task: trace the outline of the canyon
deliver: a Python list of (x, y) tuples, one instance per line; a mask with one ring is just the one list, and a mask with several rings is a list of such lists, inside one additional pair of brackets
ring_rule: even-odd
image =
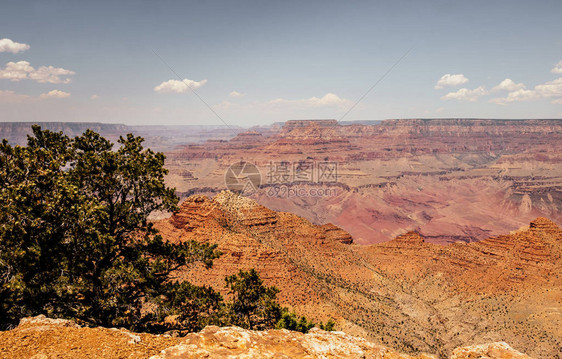
[[(44, 128), (76, 136), (89, 127), (115, 142), (122, 135), (131, 132), (146, 139), (145, 146), (166, 153), (167, 183), (175, 188), (182, 199), (194, 194), (214, 195), (227, 188), (224, 175), (232, 164), (245, 161), (256, 166), (262, 178), (256, 192), (246, 194), (273, 210), (294, 212), (316, 224), (333, 223), (350, 232), (356, 243), (367, 244), (387, 241), (410, 230), (419, 231), (428, 242), (445, 244), (477, 241), (521, 227), (536, 217), (543, 216), (558, 222), (562, 220), (562, 120), (550, 119), (538, 120), (462, 119), (401, 119), (377, 121), (341, 122), (334, 120), (294, 120), (249, 128), (226, 126), (130, 126), (117, 124), (40, 122)], [(12, 143), (24, 144), (32, 123), (0, 123), (0, 135)]]
[[(317, 224), (332, 222), (348, 231), (357, 243), (367, 244), (387, 241), (409, 230), (417, 230), (431, 243), (472, 242), (519, 228), (538, 216), (544, 216), (562, 222), (562, 120), (409, 119), (403, 120), (387, 120), (374, 124), (350, 124), (333, 120), (302, 120), (253, 128), (232, 138), (184, 145), (167, 152), (168, 183), (176, 188), (182, 198), (195, 194), (213, 195), (225, 189), (225, 174), (230, 165), (244, 161), (255, 165), (261, 174), (261, 184), (254, 193), (245, 193), (273, 210), (293, 212)], [(326, 169), (331, 170), (332, 176), (326, 176)]]
[[(266, 284), (280, 288), (279, 301), (294, 311), (316, 321), (335, 319), (337, 334), (318, 331), (305, 335), (283, 331), (254, 332), (236, 328), (209, 327), (185, 338), (139, 334), (107, 328), (80, 328), (67, 321), (27, 318), (15, 329), (0, 333), (0, 354), (40, 358), (53, 356), (86, 357), (100, 353), (93, 343), (103, 341), (102, 357), (121, 357), (188, 358), (191, 351), (212, 357), (256, 354), (296, 357), (451, 358), (562, 358), (562, 229), (562, 120), (407, 119), (352, 123), (329, 120), (298, 120), (247, 129), (198, 126), (134, 126), (81, 123), (42, 123), (43, 127), (75, 136), (89, 127), (114, 141), (129, 131), (146, 138), (146, 146), (166, 153), (167, 182), (182, 199), (178, 213), (158, 213), (151, 218), (165, 240), (176, 243), (191, 240), (215, 244), (222, 253), (210, 269), (195, 265), (175, 272), (173, 278), (211, 286), (227, 297), (224, 278), (243, 269), (256, 268)], [(2, 123), (0, 134), (14, 143), (24, 144), (31, 124)], [(256, 181), (260, 182), (247, 193), (227, 191), (229, 180)], [(225, 176), (232, 164), (252, 165), (258, 171)], [(311, 344), (319, 341), (336, 351), (323, 352)]]
[(357, 245), (347, 232), (332, 224), (317, 225), (292, 213), (274, 211), (258, 204), (255, 200), (224, 190), (212, 198), (200, 195), (191, 196), (182, 203), (180, 211), (169, 218), (156, 221), (155, 226), (165, 239), (174, 242), (193, 240), (216, 244), (223, 254), (209, 270), (196, 266), (177, 272), (174, 277), (202, 285), (209, 285), (226, 295), (224, 277), (243, 269), (255, 268), (267, 284), (279, 287), (281, 302), (297, 312), (318, 321), (335, 320), (337, 329), (408, 354), (423, 352), (434, 354), (441, 358), (450, 357), (455, 347), (502, 341), (535, 358), (560, 358), (562, 318), (562, 231), (553, 221), (540, 217), (509, 234), (495, 236), (473, 243), (462, 242), (446, 245), (429, 243), (418, 232), (408, 232), (387, 242), (369, 245)]

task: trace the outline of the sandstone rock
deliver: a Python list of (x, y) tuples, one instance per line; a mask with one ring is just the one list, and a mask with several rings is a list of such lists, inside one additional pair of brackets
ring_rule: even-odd
[(363, 339), (350, 336), (342, 332), (326, 332), (316, 328), (305, 334), (283, 330), (270, 330), (261, 332), (241, 329), (237, 327), (207, 327), (200, 332), (188, 334), (179, 345), (164, 350), (159, 354), (150, 358), (153, 359), (223, 358), (341, 358), (404, 359), (428, 359), (435, 358), (435, 356), (423, 354), (416, 356), (400, 354), (386, 347), (374, 344)]
[[(285, 330), (252, 331), (234, 327), (223, 327), (209, 326), (196, 333), (191, 333), (182, 338), (141, 333), (131, 333), (123, 329), (80, 327), (76, 325), (68, 325), (67, 321), (55, 320), (41, 316), (30, 318), (24, 318), (21, 325), (12, 330), (0, 332), (0, 358), (32, 358), (36, 359), (57, 358), (80, 359), (93, 358), (133, 358), (172, 359), (211, 358), (290, 358), (309, 359), (346, 358), (385, 359), (437, 359), (435, 355), (421, 353), (408, 355), (378, 344), (340, 332), (326, 332), (315, 327), (306, 334)], [(501, 342), (454, 349), (451, 359), (530, 359), (530, 357), (515, 351), (505, 343)]]
[(421, 244), (425, 242), (424, 239), (418, 232), (411, 231), (406, 233), (395, 238), (394, 241), (399, 241), (412, 244)]
[(48, 318), (44, 315), (37, 315), (39, 316), (22, 318), (19, 323), (18, 328), (29, 327), (52, 326), (66, 327), (70, 327), (79, 328), (80, 326), (76, 323), (70, 320), (62, 319), (56, 319)]
[(556, 224), (552, 221), (548, 219), (543, 217), (539, 217), (531, 222), (529, 228), (533, 229), (540, 232), (545, 232), (549, 234), (554, 234), (560, 230)]
[(496, 358), (499, 359), (530, 359), (532, 358), (513, 349), (506, 342), (496, 342), (487, 344), (456, 348), (450, 358), (451, 359), (467, 359), (471, 358), (488, 359)]
[(89, 358), (118, 358), (143, 359), (159, 353), (163, 349), (179, 344), (180, 339), (162, 335), (154, 335), (142, 333), (133, 333), (124, 329), (91, 327), (82, 327), (68, 320), (46, 318), (43, 314), (35, 317), (21, 319), (20, 323), (16, 328), (6, 331), (0, 331), (0, 358), (33, 358), (37, 359), (52, 358), (84, 359)]

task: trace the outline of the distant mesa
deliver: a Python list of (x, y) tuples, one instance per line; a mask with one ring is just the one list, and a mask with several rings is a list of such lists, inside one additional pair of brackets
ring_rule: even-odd
[(312, 126), (323, 127), (329, 127), (338, 126), (338, 121), (334, 119), (319, 119), (317, 120), (289, 120), (284, 122), (283, 127), (287, 129), (301, 128), (306, 127)]

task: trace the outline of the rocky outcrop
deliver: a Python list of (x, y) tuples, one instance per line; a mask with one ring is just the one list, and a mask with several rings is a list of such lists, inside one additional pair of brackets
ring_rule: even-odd
[(519, 352), (510, 347), (506, 342), (498, 342), (497, 343), (493, 343), (481, 345), (477, 345), (459, 348), (455, 349), (450, 359), (462, 359), (473, 358), (486, 359), (499, 358), (528, 359), (532, 359), (527, 355)]
[[(328, 332), (315, 328), (306, 334), (284, 330), (253, 331), (234, 327), (222, 327), (210, 326), (197, 333), (191, 333), (182, 338), (160, 335), (133, 333), (123, 329), (97, 327), (93, 328), (81, 327), (68, 320), (56, 320), (39, 316), (22, 319), (19, 326), (12, 330), (0, 332), (0, 356), (4, 358), (31, 358), (35, 359), (60, 358), (78, 359), (91, 358), (140, 358), (163, 359), (228, 358), (293, 358), (306, 359), (329, 358), (410, 359), (431, 359), (437, 357), (427, 354), (406, 355), (384, 346), (340, 332)], [(474, 358), (493, 359), (528, 359), (529, 357), (514, 350), (505, 343), (493, 343), (489, 344), (454, 349), (451, 359), (470, 359)]]
[(456, 243), (446, 246), (429, 243), (417, 232), (407, 232), (388, 242), (366, 246), (354, 245), (348, 233), (333, 225), (315, 225), (293, 214), (272, 211), (247, 198), (225, 191), (212, 198), (193, 196), (182, 203), (180, 212), (155, 224), (165, 239), (172, 241), (197, 240), (216, 244), (223, 254), (208, 271), (194, 266), (177, 275), (198, 284), (210, 285), (225, 294), (224, 277), (243, 269), (255, 268), (267, 284), (279, 287), (281, 303), (316, 321), (336, 320), (338, 329), (409, 353), (426, 352), (445, 358), (452, 354), (452, 350), (467, 343), (484, 343), (504, 340), (536, 358), (553, 358), (562, 333), (558, 333), (556, 315), (562, 288), (561, 231), (555, 223), (543, 218), (534, 219), (529, 226), (507, 235), (495, 236), (476, 243)]
[(345, 244), (353, 244), (353, 239), (351, 235), (340, 228), (330, 223), (329, 223), (320, 227), (325, 231), (316, 237), (323, 243), (325, 240), (330, 241), (334, 241), (339, 242)]
[[(306, 242), (311, 240), (317, 242), (334, 241), (347, 244), (352, 244), (353, 240), (349, 234), (333, 224), (328, 224), (321, 226), (317, 226), (294, 215), (287, 213), (277, 213), (259, 204), (251, 199), (229, 191), (222, 191), (212, 199), (199, 195), (190, 197), (180, 204), (180, 211), (172, 215), (168, 222), (176, 229), (186, 232), (191, 232), (197, 229), (206, 230), (213, 228), (219, 230), (232, 230), (242, 232), (249, 236), (255, 238), (272, 236), (286, 240), (301, 241)], [(298, 236), (293, 236), (296, 231), (300, 232)]]
[[(466, 244), (461, 242), (448, 246), (442, 246), (424, 242), (424, 238), (416, 232), (409, 232), (387, 242), (365, 247), (374, 262), (379, 262), (380, 258), (385, 258), (388, 264), (380, 264), (389, 272), (398, 273), (409, 267), (413, 273), (418, 272), (422, 267), (429, 268), (433, 272), (438, 272), (449, 277), (449, 285), (454, 285), (463, 291), (483, 292), (494, 294), (500, 291), (516, 291), (529, 286), (549, 286), (555, 283), (562, 284), (562, 277), (558, 273), (562, 260), (562, 230), (553, 222), (545, 218), (537, 218), (531, 222), (527, 229), (521, 229), (510, 234), (497, 236), (480, 241)], [(407, 266), (391, 267), (400, 261), (408, 262)]]
[(39, 315), (35, 317), (30, 317), (22, 318), (18, 326), (19, 329), (30, 327), (41, 328), (47, 328), (52, 326), (59, 327), (66, 327), (79, 328), (80, 326), (74, 322), (70, 320), (62, 319), (56, 319), (48, 318), (43, 315)]
[(401, 242), (412, 244), (421, 244), (425, 242), (423, 237), (417, 232), (413, 231), (410, 231), (402, 235), (397, 236), (394, 240), (392, 241)]
[(386, 347), (372, 343), (360, 338), (349, 336), (342, 332), (327, 332), (314, 328), (307, 334), (285, 330), (252, 331), (234, 327), (221, 328), (217, 327), (208, 327), (198, 333), (188, 334), (180, 345), (163, 350), (161, 354), (151, 357), (151, 359), (186, 359), (207, 357), (212, 358), (304, 358), (343, 358), (402, 359), (430, 359), (435, 357), (431, 355), (422, 354), (418, 356), (412, 356), (400, 354)]
[(224, 254), (215, 261), (212, 270), (206, 271), (197, 267), (188, 269), (178, 274), (182, 277), (199, 284), (211, 285), (225, 294), (224, 278), (241, 270), (256, 269), (268, 283), (286, 289), (279, 295), (285, 302), (294, 305), (305, 305), (311, 301), (316, 302), (321, 300), (313, 286), (302, 284), (309, 282), (317, 282), (313, 273), (324, 271), (333, 271), (332, 264), (327, 261), (316, 268), (312, 268), (308, 261), (313, 252), (324, 252), (333, 257), (342, 256), (336, 251), (343, 246), (349, 246), (353, 240), (347, 232), (332, 224), (315, 225), (293, 214), (276, 212), (258, 204), (253, 200), (225, 190), (211, 199), (204, 196), (191, 196), (180, 205), (180, 211), (169, 218), (155, 223), (164, 238), (171, 241), (197, 240), (218, 245), (218, 249)]
[(164, 335), (154, 335), (142, 333), (135, 333), (122, 329), (95, 327), (96, 328), (82, 327), (69, 320), (47, 318), (41, 315), (36, 317), (22, 319), (16, 328), (6, 331), (0, 331), (0, 358), (28, 358), (39, 359), (62, 358), (75, 359), (98, 358), (110, 359), (117, 358), (145, 359), (181, 342), (180, 339)]
[(558, 226), (552, 221), (546, 218), (540, 217), (531, 222), (529, 228), (534, 232), (551, 234), (555, 234), (559, 232), (560, 230)]

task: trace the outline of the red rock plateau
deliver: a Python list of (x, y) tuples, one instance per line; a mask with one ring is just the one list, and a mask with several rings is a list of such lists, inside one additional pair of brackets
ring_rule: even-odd
[(281, 303), (316, 320), (336, 319), (339, 330), (406, 353), (431, 353), (443, 358), (450, 357), (456, 347), (502, 341), (535, 358), (562, 358), (562, 231), (553, 221), (539, 217), (528, 225), (509, 234), (495, 236), (473, 243), (455, 243), (447, 246), (429, 243), (418, 232), (408, 232), (390, 241), (366, 246), (355, 244), (348, 233), (331, 224), (315, 225), (295, 214), (273, 211), (249, 199), (225, 190), (212, 199), (199, 195), (187, 198), (181, 205), (181, 210), (170, 218), (157, 221), (156, 226), (167, 240), (174, 241), (195, 240), (217, 244), (223, 254), (210, 270), (196, 267), (175, 274), (179, 278), (210, 285), (224, 293), (224, 277), (243, 269), (256, 268), (267, 283), (279, 287)]
[[(412, 356), (401, 354), (393, 350), (341, 332), (325, 332), (315, 328), (306, 334), (284, 330), (272, 330), (259, 332), (233, 327), (222, 328), (210, 326), (198, 333), (192, 333), (183, 338), (172, 337), (164, 335), (139, 334), (113, 328), (91, 328), (81, 327), (70, 321), (59, 319), (55, 320), (40, 316), (22, 319), (18, 327), (10, 331), (0, 332), (0, 357), (5, 358), (70, 358), (74, 359), (97, 358), (139, 358), (162, 359), (229, 358), (291, 358), (300, 359), (331, 358), (354, 359), (358, 358), (379, 359), (431, 359), (435, 356), (423, 354)], [(515, 350), (505, 343), (499, 342), (473, 346), (456, 348), (450, 358), (455, 359), (481, 358), (486, 359), (530, 359), (530, 357)]]
[[(540, 215), (562, 222), (562, 120), (490, 120), (462, 119), (414, 120), (385, 120), (378, 124), (340, 124), (334, 120), (288, 121), (282, 126), (258, 127), (228, 140), (213, 140), (198, 144), (186, 145), (168, 153), (167, 166), (171, 172), (166, 181), (186, 197), (192, 194), (213, 194), (225, 189), (224, 175), (229, 165), (240, 160), (249, 161), (257, 165), (262, 175), (262, 187), (251, 197), (273, 210), (293, 212), (317, 224), (334, 223), (349, 232), (357, 243), (369, 244), (389, 240), (409, 230), (417, 230), (428, 242), (439, 243), (470, 242), (501, 234), (522, 226)], [(320, 181), (318, 170), (321, 162), (337, 162), (337, 181)], [(294, 176), (294, 168), (300, 163), (313, 162), (313, 177), (304, 179)], [(277, 165), (285, 161), (288, 165), (289, 177), (279, 182)]]

